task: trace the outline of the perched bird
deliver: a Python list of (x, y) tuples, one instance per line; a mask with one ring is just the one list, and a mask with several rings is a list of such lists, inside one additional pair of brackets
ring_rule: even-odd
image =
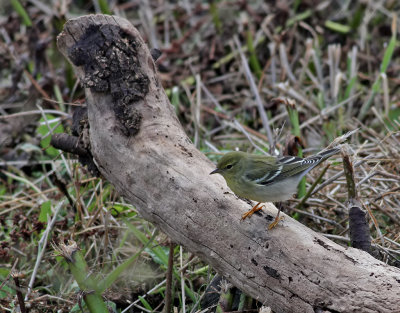
[[(222, 174), (229, 188), (238, 196), (259, 202), (253, 208), (242, 216), (242, 219), (249, 217), (255, 212), (262, 209), (261, 203), (266, 202), (272, 202), (285, 201), (295, 194), (300, 180), (311, 170), (323, 161), (340, 152), (340, 146), (335, 148), (319, 152), (318, 154), (303, 158), (292, 156), (287, 156), (275, 157), (249, 154), (244, 152), (230, 152), (225, 154), (219, 161), (215, 170), (209, 174)], [(277, 216), (268, 228), (271, 229), (277, 225), (280, 220), (279, 216), (281, 209), (279, 207)]]

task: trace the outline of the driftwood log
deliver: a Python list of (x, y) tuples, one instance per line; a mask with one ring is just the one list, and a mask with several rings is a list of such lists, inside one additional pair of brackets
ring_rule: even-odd
[(276, 208), (269, 204), (262, 214), (240, 222), (241, 215), (250, 208), (249, 204), (237, 198), (228, 188), (223, 179), (217, 175), (209, 176), (215, 165), (196, 149), (184, 132), (158, 78), (156, 68), (148, 48), (136, 29), (126, 20), (118, 17), (101, 15), (90, 15), (68, 21), (58, 39), (59, 49), (72, 64), (86, 92), (90, 142), (90, 151), (100, 173), (113, 184), (120, 193), (136, 207), (142, 216), (156, 225), (172, 239), (200, 257), (244, 292), (271, 307), (274, 312), (400, 312), (400, 269), (386, 265), (361, 250), (343, 247), (318, 234), (287, 216), (276, 228), (268, 231), (267, 226), (277, 212)]

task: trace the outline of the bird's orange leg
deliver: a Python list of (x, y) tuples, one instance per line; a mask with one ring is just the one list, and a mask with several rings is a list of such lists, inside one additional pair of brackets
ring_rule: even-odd
[(254, 213), (260, 210), (265, 206), (263, 205), (259, 205), (261, 204), (260, 202), (256, 204), (252, 209), (247, 212), (243, 214), (241, 220), (243, 220), (247, 218), (247, 217), (251, 217), (253, 214)]
[(276, 216), (274, 221), (268, 226), (269, 231), (270, 230), (276, 226), (279, 222), (280, 221), (285, 218), (282, 216), (283, 217), (279, 217), (281, 211), (282, 205), (280, 202), (278, 205), (278, 211), (277, 216)]

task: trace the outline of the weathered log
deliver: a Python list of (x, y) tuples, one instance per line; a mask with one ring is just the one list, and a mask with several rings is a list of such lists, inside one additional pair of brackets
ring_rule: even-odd
[(90, 149), (98, 169), (139, 211), (144, 217), (155, 224), (173, 240), (199, 256), (243, 291), (269, 306), (276, 312), (399, 312), (400, 294), (400, 269), (386, 265), (360, 250), (340, 246), (286, 216), (275, 229), (268, 231), (266, 226), (276, 213), (276, 208), (269, 204), (262, 214), (240, 222), (241, 215), (250, 208), (249, 204), (237, 198), (227, 187), (222, 177), (207, 175), (215, 167), (204, 155), (195, 148), (183, 130), (157, 76), (157, 72), (150, 52), (137, 31), (127, 20), (118, 17), (99, 15), (92, 15), (69, 20), (58, 38), (59, 49), (74, 66), (76, 72), (85, 88), (87, 101), (90, 130)]

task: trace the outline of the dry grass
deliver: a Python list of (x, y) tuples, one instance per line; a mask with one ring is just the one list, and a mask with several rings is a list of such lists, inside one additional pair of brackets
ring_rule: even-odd
[[(267, 4), (262, 1), (247, 1), (192, 2), (183, 0), (174, 2), (150, 1), (119, 3), (107, 9), (114, 14), (127, 17), (139, 30), (151, 48), (159, 48), (163, 53), (157, 62), (161, 79), (182, 124), (196, 146), (214, 161), (221, 153), (235, 149), (257, 153), (276, 153), (298, 148), (292, 132), (297, 126), (305, 154), (324, 148), (336, 137), (359, 128), (349, 141), (358, 193), (364, 209), (368, 212), (373, 243), (381, 252), (382, 260), (398, 266), (400, 257), (400, 150), (399, 48), (398, 41), (400, 4), (396, 1), (369, 1), (349, 2), (344, 7), (341, 1), (290, 1)], [(107, 182), (91, 177), (73, 156), (49, 150), (43, 139), (55, 131), (62, 131), (71, 127), (71, 115), (76, 106), (84, 105), (84, 93), (54, 44), (65, 20), (74, 16), (95, 12), (96, 8), (78, 1), (59, 6), (30, 1), (22, 4), (33, 27), (10, 5), (5, 5), (0, 14), (0, 194), (0, 276), (3, 282), (0, 291), (1, 310), (15, 311), (18, 304), (16, 289), (10, 273), (13, 266), (20, 272), (19, 279), (26, 306), (33, 312), (45, 312), (79, 310), (79, 291), (61, 257), (55, 257), (51, 245), (75, 240), (84, 253), (92, 275), (105, 276), (137, 251), (156, 233), (156, 239), (129, 270), (125, 272), (104, 295), (119, 308), (134, 307), (134, 311), (159, 310), (163, 307), (169, 240), (138, 215), (134, 207), (124, 201)], [(300, 200), (287, 201), (286, 211), (304, 224), (344, 245), (349, 245), (348, 230), (347, 189), (339, 156), (327, 170), (311, 196), (299, 207)], [(173, 304), (180, 310), (195, 312), (214, 273), (207, 265), (178, 246), (174, 251), (174, 265)], [(286, 106), (271, 100), (278, 97), (294, 99), (298, 116), (298, 126), (289, 118)], [(307, 177), (306, 190), (320, 176), (323, 166)]]

